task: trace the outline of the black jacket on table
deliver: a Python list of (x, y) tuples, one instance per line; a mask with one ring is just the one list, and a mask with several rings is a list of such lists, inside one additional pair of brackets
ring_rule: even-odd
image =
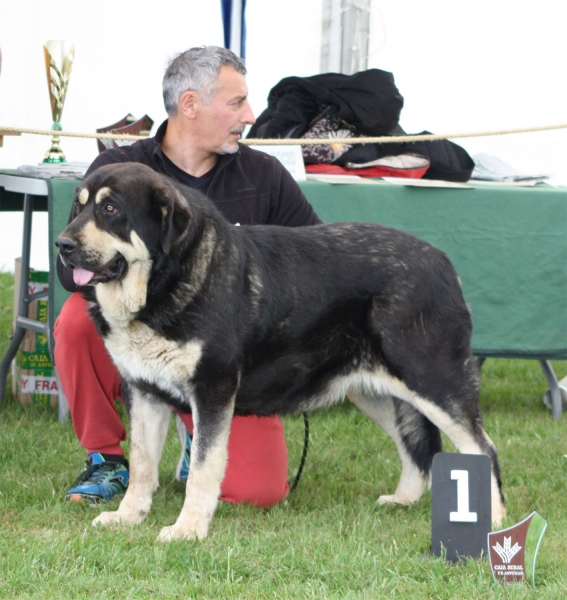
[[(268, 224), (296, 227), (317, 224), (321, 222), (291, 175), (275, 157), (239, 144), (239, 151), (234, 154), (220, 155), (207, 188), (204, 192), (231, 223), (245, 225)], [(155, 136), (130, 145), (104, 151), (92, 162), (85, 176), (104, 165), (125, 162), (139, 162), (185, 185), (190, 185), (190, 178), (174, 165), (162, 152), (160, 143), (163, 139), (167, 126), (167, 119), (159, 128)], [(74, 283), (72, 269), (65, 267), (58, 257), (57, 266), (58, 276), (64, 288), (69, 291), (76, 291), (81, 288)]]

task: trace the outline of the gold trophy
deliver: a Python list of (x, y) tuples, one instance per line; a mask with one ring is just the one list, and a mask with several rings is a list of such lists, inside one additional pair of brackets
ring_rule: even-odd
[[(43, 46), (45, 59), (46, 70), (53, 122), (51, 129), (55, 131), (61, 131), (62, 127), (60, 121), (74, 58), (74, 46), (73, 42), (50, 40)], [(45, 163), (59, 163), (66, 162), (65, 156), (59, 145), (60, 138), (57, 134), (52, 137), (52, 144), (43, 161)]]

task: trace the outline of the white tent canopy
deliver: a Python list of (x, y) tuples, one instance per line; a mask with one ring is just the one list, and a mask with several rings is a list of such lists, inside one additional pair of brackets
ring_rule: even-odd
[[(557, 124), (567, 120), (567, 72), (565, 68), (567, 3), (554, 0), (540, 0), (536, 7), (526, 0), (478, 0), (472, 4), (452, 0), (391, 2), (384, 0), (363, 0), (357, 6), (369, 5), (367, 47), (361, 57), (361, 44), (356, 44), (360, 63), (392, 72), (405, 102), (399, 123), (408, 132), (456, 133)], [(161, 80), (166, 62), (173, 55), (192, 46), (207, 44), (224, 45), (220, 0), (164, 0), (159, 3), (143, 0), (99, 1), (95, 4), (65, 0), (23, 0), (0, 3), (0, 47), (4, 58), (0, 78), (0, 125), (44, 129), (52, 127), (42, 47), (50, 39), (74, 41), (75, 59), (62, 118), (65, 131), (94, 132), (96, 128), (111, 124), (129, 112), (139, 117), (147, 113), (158, 125), (165, 116), (161, 95)], [(265, 108), (268, 91), (282, 78), (290, 75), (307, 76), (320, 72), (322, 60), (324, 9), (330, 5), (345, 11), (345, 0), (288, 0), (284, 2), (246, 1), (246, 60), (251, 104), (257, 115)], [(496, 155), (521, 171), (553, 173), (560, 182), (567, 183), (567, 129), (559, 131), (473, 139), (458, 142), (472, 154), (483, 152)], [(5, 139), (0, 152), (0, 166), (10, 168), (41, 161), (50, 143), (47, 137), (24, 135)], [(68, 160), (91, 162), (98, 151), (94, 140), (64, 138), (61, 143)], [(10, 250), (0, 245), (0, 266), (11, 267)], [(0, 240), (6, 238), (3, 224)]]

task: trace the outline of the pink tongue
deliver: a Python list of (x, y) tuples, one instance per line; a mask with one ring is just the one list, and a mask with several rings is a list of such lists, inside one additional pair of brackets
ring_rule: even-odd
[(74, 282), (78, 285), (85, 285), (91, 280), (95, 273), (76, 267), (73, 270), (73, 274)]

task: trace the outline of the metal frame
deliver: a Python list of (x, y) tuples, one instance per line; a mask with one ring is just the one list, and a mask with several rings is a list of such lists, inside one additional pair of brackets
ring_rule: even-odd
[[(46, 335), (49, 342), (49, 349), (53, 359), (53, 353), (51, 327), (49, 319), (44, 323), (28, 318), (28, 304), (34, 300), (48, 297), (48, 290), (32, 294), (28, 293), (28, 285), (30, 266), (31, 239), (34, 204), (34, 196), (48, 196), (48, 187), (45, 180), (0, 174), (0, 186), (9, 191), (24, 194), (23, 215), (23, 231), (19, 295), (17, 301), (17, 312), (14, 331), (11, 342), (0, 364), (0, 401), (5, 398), (6, 386), (9, 369), (12, 362), (27, 330), (35, 331)], [(55, 365), (54, 370), (58, 385), (58, 418), (62, 421), (67, 420), (69, 416), (69, 410), (66, 398), (62, 390)]]
[[(561, 391), (557, 377), (549, 360), (538, 360), (546, 377), (549, 387), (549, 391), (551, 399), (551, 409), (553, 418), (557, 419), (561, 418), (563, 405)], [(477, 361), (480, 371), (487, 357), (483, 356), (481, 357), (477, 357)]]

